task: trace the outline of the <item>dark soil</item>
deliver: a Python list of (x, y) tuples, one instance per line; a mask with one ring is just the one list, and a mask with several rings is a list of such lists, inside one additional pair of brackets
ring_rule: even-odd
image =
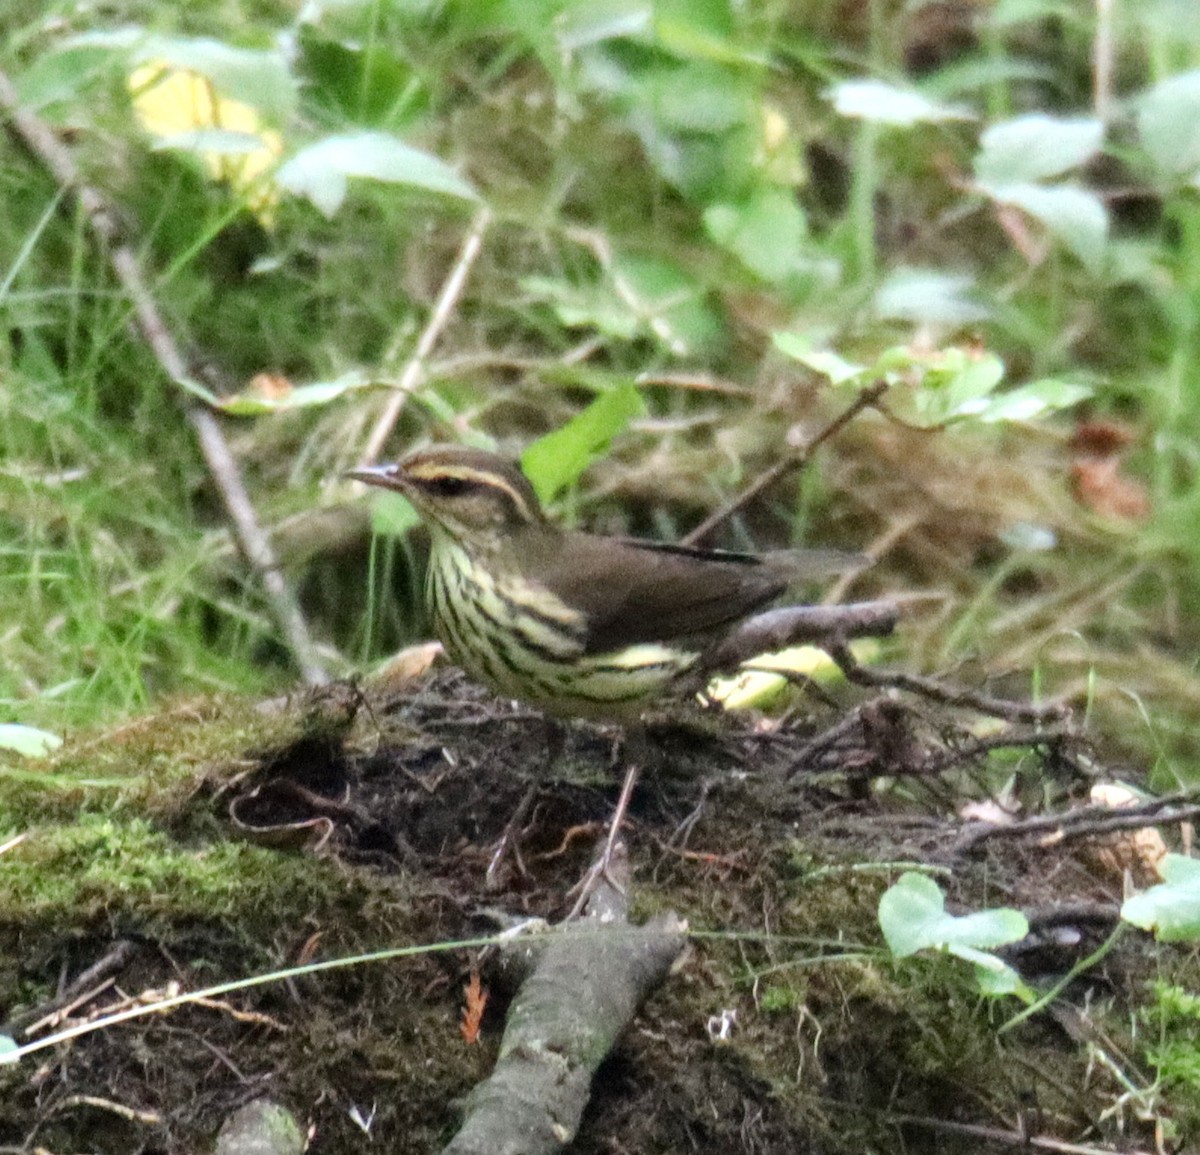
[[(912, 863), (930, 864), (954, 911), (1016, 905), (1041, 929), (1013, 960), (1030, 983), (1062, 976), (1111, 932), (1122, 892), (1120, 841), (993, 838), (962, 849), (961, 802), (990, 793), (1005, 776), (1028, 806), (1084, 799), (1098, 771), (1077, 740), (1063, 736), (996, 757), (972, 756), (964, 718), (941, 706), (894, 707), (888, 736), (867, 725), (843, 726), (827, 744), (812, 738), (842, 721), (857, 700), (843, 687), (840, 700), (781, 724), (702, 710), (651, 724), (627, 830), (636, 917), (673, 907), (697, 934), (682, 967), (645, 1007), (601, 1070), (574, 1152), (1006, 1151), (1019, 1128), (1079, 1144), (1154, 1143), (1153, 1124), (1139, 1118), (1124, 1081), (1152, 1082), (1130, 1028), (1151, 976), (1197, 981), (1195, 959), (1168, 956), (1132, 932), (1045, 1011), (1005, 1034), (996, 1030), (1020, 1004), (980, 997), (970, 966), (949, 958), (889, 960), (877, 924), (878, 897)], [(74, 978), (125, 942), (109, 986), (92, 982), (65, 1020), (76, 1022), (176, 982), (188, 990), (281, 967), (393, 946), (450, 943), (492, 933), (514, 916), (562, 917), (610, 816), (624, 760), (620, 733), (580, 724), (554, 727), (447, 672), (369, 694), (347, 685), (259, 710), (263, 734), (238, 713), (243, 757), (205, 755), (207, 733), (231, 724), (219, 707), (180, 723), (178, 711), (129, 735), (65, 751), (59, 773), (81, 773), (102, 750), (141, 786), (85, 829), (112, 824), (83, 851), (60, 796), (25, 797), (30, 842), (0, 860), (14, 887), (0, 914), (0, 1008), (19, 1044), (48, 1031), (28, 1026)], [(479, 1043), (467, 1046), (458, 1030), (463, 985), (477, 951), (450, 949), (277, 981), (87, 1034), (0, 1069), (0, 1149), (184, 1153), (205, 1150), (232, 1109), (264, 1093), (287, 1105), (312, 1132), (312, 1150), (434, 1152), (454, 1133), (458, 1102), (489, 1069), (503, 1025), (504, 992), (493, 990)], [(95, 873), (95, 857), (116, 857), (141, 813), (166, 862), (146, 885)], [(493, 848), (529, 786), (538, 788), (518, 841), (524, 874), (511, 859), (490, 892), (484, 878)], [(151, 792), (144, 782), (183, 760), (192, 776)], [(35, 886), (55, 877), (49, 897)]]

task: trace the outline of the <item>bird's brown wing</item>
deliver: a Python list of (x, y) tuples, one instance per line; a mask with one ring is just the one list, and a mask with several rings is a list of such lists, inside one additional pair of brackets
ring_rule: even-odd
[(534, 577), (562, 600), (583, 613), (587, 621), (586, 653), (602, 653), (639, 643), (692, 639), (701, 644), (715, 639), (726, 628), (774, 600), (799, 578), (854, 568), (857, 558), (824, 550), (754, 556), (571, 533), (546, 546), (540, 556), (523, 556), (516, 559), (527, 577)]

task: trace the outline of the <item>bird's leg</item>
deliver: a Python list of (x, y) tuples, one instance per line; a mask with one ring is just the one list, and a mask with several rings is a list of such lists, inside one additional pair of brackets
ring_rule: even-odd
[(577, 894), (575, 903), (566, 919), (572, 920), (579, 916), (602, 879), (619, 892), (624, 893), (624, 885), (612, 874), (612, 865), (619, 854), (621, 829), (648, 750), (645, 727), (639, 724), (629, 731), (626, 746), (626, 770), (620, 793), (611, 819), (603, 850), (584, 876), (568, 893), (567, 898)]
[[(522, 825), (541, 787), (540, 780), (530, 784), (507, 823), (492, 853), (485, 876), (485, 888), (493, 891), (500, 888), (500, 872), (505, 862), (511, 857), (519, 878), (528, 878), (529, 872), (521, 856), (518, 842)], [(561, 723), (546, 717), (543, 721), (543, 734), (546, 750), (545, 759), (548, 768), (558, 760), (565, 746), (566, 734)]]

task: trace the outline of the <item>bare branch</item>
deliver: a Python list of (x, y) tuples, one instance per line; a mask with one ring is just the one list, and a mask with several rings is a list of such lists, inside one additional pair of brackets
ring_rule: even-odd
[(795, 645), (836, 643), (842, 646), (847, 638), (888, 635), (894, 630), (899, 614), (899, 606), (892, 601), (881, 600), (837, 606), (805, 605), (789, 605), (766, 611), (745, 621), (704, 658), (704, 675), (733, 670), (749, 659)]
[[(1121, 830), (1173, 824), (1193, 820), (1200, 815), (1200, 804), (1187, 801), (1195, 795), (1181, 792), (1154, 799), (1138, 807), (1124, 807), (1117, 810), (1104, 806), (1088, 806), (1058, 814), (1049, 814), (1005, 824), (974, 823), (967, 826), (952, 848), (955, 854), (967, 853), (984, 841), (996, 838), (1019, 838), (1031, 836), (1051, 836), (1058, 842), (1083, 837), (1090, 837)], [(1183, 801), (1189, 804), (1175, 806)]]
[(681, 544), (695, 545), (702, 541), (716, 528), (742, 509), (761, 493), (788, 473), (806, 465), (818, 447), (842, 430), (863, 410), (874, 407), (889, 387), (887, 382), (880, 380), (860, 392), (851, 404), (802, 448), (782, 458), (761, 474), (735, 498), (711, 515), (684, 537)]
[(430, 317), (384, 411), (373, 428), (359, 463), (360, 467), (375, 464), (392, 432), (407, 400), (423, 379), (427, 360), (450, 319), (471, 270), (481, 250), (483, 236), (491, 220), (490, 210), (485, 206), (476, 216), (459, 252), (458, 257), (443, 285)]
[(961, 687), (948, 686), (932, 678), (895, 671), (873, 670), (860, 665), (844, 643), (836, 643), (825, 647), (850, 682), (867, 687), (901, 689), (944, 704), (976, 710), (987, 715), (1013, 721), (1036, 722), (1060, 721), (1070, 716), (1070, 708), (1063, 702), (1032, 703), (1000, 699)]
[(1122, 1145), (1119, 1149), (1108, 1146), (1084, 1145), (1061, 1140), (1050, 1136), (1030, 1135), (1024, 1126), (1019, 1131), (913, 1115), (889, 1114), (885, 1118), (898, 1125), (916, 1126), (996, 1144), (1002, 1144), (1026, 1151), (1031, 1150), (1055, 1152), (1061, 1155), (1117, 1155), (1118, 1151), (1123, 1155), (1150, 1155), (1149, 1151), (1142, 1151)]

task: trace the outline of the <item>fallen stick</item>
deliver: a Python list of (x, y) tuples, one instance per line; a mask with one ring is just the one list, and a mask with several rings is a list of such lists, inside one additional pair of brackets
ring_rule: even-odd
[(593, 1075), (646, 996), (666, 975), (685, 944), (686, 924), (669, 912), (638, 928), (627, 923), (627, 896), (605, 877), (590, 897), (583, 920), (561, 923), (553, 932), (515, 941), (504, 950), (501, 965), (526, 975), (510, 1008), (497, 1062), (492, 1074), (468, 1094), (465, 1121), (442, 1155), (554, 1155), (574, 1139), (589, 1095)]

